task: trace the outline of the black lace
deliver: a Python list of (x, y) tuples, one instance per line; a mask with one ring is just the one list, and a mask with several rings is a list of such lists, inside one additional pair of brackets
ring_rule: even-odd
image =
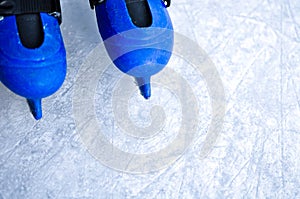
[(0, 15), (5, 15), (3, 16), (10, 15), (28, 14), (39, 13), (44, 12), (54, 16), (55, 17), (61, 22), (61, 12), (60, 1), (58, 0), (0, 0)]

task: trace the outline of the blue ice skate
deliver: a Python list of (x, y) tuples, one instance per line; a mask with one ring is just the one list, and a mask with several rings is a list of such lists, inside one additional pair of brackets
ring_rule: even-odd
[(61, 12), (59, 0), (0, 0), (0, 81), (13, 92), (21, 96), (26, 98), (31, 111), (35, 119), (39, 120), (42, 116), (42, 112), (41, 99), (51, 95), (59, 89), (65, 79), (66, 71), (66, 54), (64, 45), (59, 26), (61, 21)]
[(150, 77), (164, 68), (168, 62), (172, 53), (174, 33), (171, 20), (166, 9), (170, 4), (170, 0), (166, 1), (156, 0), (90, 0), (91, 7), (95, 8), (97, 17), (98, 27), (108, 53), (116, 66), (123, 72), (135, 77), (140, 89), (142, 95), (147, 99), (151, 96)]

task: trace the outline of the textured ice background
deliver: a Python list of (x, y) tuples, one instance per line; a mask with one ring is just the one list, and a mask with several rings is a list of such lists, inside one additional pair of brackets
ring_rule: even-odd
[[(202, 126), (194, 142), (184, 155), (168, 168), (152, 173), (140, 175), (129, 174), (113, 170), (104, 166), (92, 157), (81, 142), (76, 127), (72, 113), (72, 99), (77, 72), (87, 56), (101, 41), (96, 25), (94, 13), (89, 9), (88, 1), (63, 0), (62, 4), (63, 10), (63, 22), (62, 29), (68, 56), (68, 74), (63, 87), (54, 95), (44, 100), (44, 118), (37, 123), (29, 113), (25, 100), (13, 94), (0, 84), (0, 198), (145, 198), (300, 198), (300, 192), (300, 55), (300, 3), (296, 0), (269, 1), (265, 0), (239, 1), (227, 0), (221, 1), (213, 0), (193, 1), (181, 0), (173, 1), (169, 11), (176, 31), (189, 37), (196, 42), (207, 52), (219, 71), (226, 92), (226, 111), (224, 128), (211, 154), (204, 160), (199, 159), (200, 145), (211, 116), (210, 110), (209, 96), (201, 75), (189, 79), (186, 75), (191, 69), (182, 70), (182, 74), (193, 87), (201, 105), (200, 121)], [(172, 132), (178, 128), (180, 108), (172, 93), (155, 88), (150, 105), (161, 102), (165, 103), (169, 101), (166, 113), (170, 130), (166, 129), (160, 140), (165, 147), (172, 139)], [(112, 87), (109, 80), (113, 80), (121, 74), (115, 69), (110, 69), (100, 78), (96, 98), (98, 123), (106, 128), (110, 139), (109, 129), (114, 125), (109, 112), (98, 102), (105, 103), (110, 96), (104, 91)], [(149, 110), (144, 111), (141, 105), (146, 106), (137, 94), (130, 101), (132, 120), (138, 125), (150, 123)], [(129, 151), (135, 146), (133, 141), (124, 142), (124, 136), (119, 132), (115, 138), (119, 147)], [(185, 62), (174, 55), (168, 67), (179, 69), (185, 66)], [(145, 147), (133, 152), (150, 152), (156, 149), (149, 143)]]

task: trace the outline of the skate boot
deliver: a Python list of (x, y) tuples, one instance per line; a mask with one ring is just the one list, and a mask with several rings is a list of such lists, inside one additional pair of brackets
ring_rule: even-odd
[(59, 0), (0, 0), (0, 81), (9, 89), (13, 92), (27, 99), (28, 104), (35, 119), (39, 120), (42, 116), (42, 107), (41, 103), (42, 99), (55, 93), (61, 87), (66, 75), (66, 53), (60, 29), (61, 17), (61, 10)]
[(174, 37), (172, 23), (168, 13), (167, 8), (170, 4), (170, 0), (166, 1), (154, 0), (90, 0), (91, 9), (95, 8), (99, 30), (107, 51), (114, 63), (121, 71), (134, 77), (139, 86), (141, 94), (147, 99), (151, 96), (151, 91), (150, 80), (151, 76), (162, 70), (167, 64), (172, 53)]

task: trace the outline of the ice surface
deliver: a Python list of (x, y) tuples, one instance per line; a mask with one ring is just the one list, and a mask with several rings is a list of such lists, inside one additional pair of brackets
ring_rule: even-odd
[[(199, 1), (175, 0), (169, 9), (175, 31), (188, 37), (198, 43), (200, 47), (206, 51), (218, 70), (224, 86), (226, 98), (226, 113), (222, 131), (211, 153), (204, 159), (200, 158), (202, 145), (211, 119), (211, 99), (202, 75), (193, 70), (187, 61), (174, 54), (168, 66), (182, 75), (193, 89), (199, 105), (199, 128), (191, 145), (181, 157), (164, 169), (149, 173), (139, 175), (115, 170), (104, 165), (90, 154), (81, 139), (74, 117), (73, 111), (76, 104), (72, 103), (77, 75), (88, 56), (101, 42), (98, 32), (94, 13), (90, 9), (87, 1), (62, 0), (63, 17), (62, 31), (67, 51), (68, 61), (68, 74), (63, 87), (54, 95), (43, 101), (44, 115), (43, 119), (37, 122), (31, 116), (25, 100), (13, 94), (0, 84), (0, 198), (148, 198), (300, 198), (300, 53), (300, 6), (297, 0), (260, 1), (256, 0), (249, 1), (215, 0)], [(123, 75), (111, 65), (99, 78), (95, 92), (95, 112), (99, 125), (108, 140), (124, 151), (135, 153), (151, 153), (168, 146), (175, 138), (180, 125), (182, 108), (175, 94), (165, 88), (154, 85), (152, 99), (146, 103), (136, 92), (132, 94), (128, 104), (129, 109), (128, 114), (133, 123), (139, 127), (151, 124), (150, 111), (151, 107), (158, 104), (164, 107), (166, 119), (162, 131), (149, 140), (133, 138), (121, 129), (113, 118), (111, 103), (112, 92), (117, 81)], [(106, 54), (103, 49), (99, 54)]]

